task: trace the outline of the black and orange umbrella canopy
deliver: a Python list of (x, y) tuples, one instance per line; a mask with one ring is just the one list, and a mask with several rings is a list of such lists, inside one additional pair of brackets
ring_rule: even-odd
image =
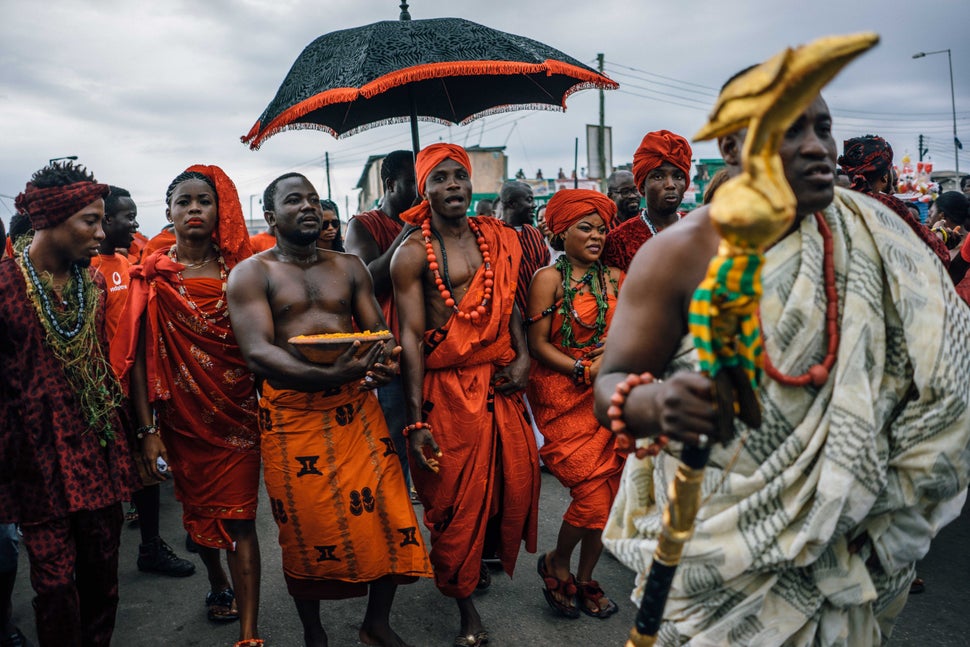
[(495, 30), (458, 17), (409, 21), (404, 13), (401, 20), (380, 22), (323, 35), (307, 46), (297, 59), (268, 106), (242, 141), (255, 150), (270, 136), (288, 129), (322, 129), (337, 137), (345, 137), (376, 126), (410, 120), (416, 144), (416, 120), (462, 125), (484, 115), (516, 109), (565, 110), (565, 98), (577, 90), (592, 88), (616, 89), (616, 82), (558, 50), (531, 39)]

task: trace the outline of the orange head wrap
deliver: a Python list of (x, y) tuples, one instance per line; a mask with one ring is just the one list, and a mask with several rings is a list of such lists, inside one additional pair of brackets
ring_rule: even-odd
[[(462, 165), (471, 176), (471, 165), (470, 160), (464, 148), (455, 144), (437, 143), (429, 146), (418, 152), (415, 161), (415, 171), (418, 194), (423, 195), (427, 179), (433, 169), (447, 159), (451, 159)], [(401, 214), (401, 219), (411, 224), (419, 224), (426, 218), (430, 216), (430, 206), (427, 200), (423, 199), (419, 204)]]
[(691, 147), (686, 139), (665, 129), (645, 134), (643, 139), (633, 158), (633, 171), (637, 189), (642, 192), (644, 183), (649, 172), (658, 167), (664, 162), (669, 162), (689, 176), (692, 153)]
[(554, 235), (564, 232), (571, 226), (586, 216), (594, 212), (602, 218), (605, 225), (609, 226), (616, 214), (617, 208), (615, 203), (605, 195), (596, 191), (584, 189), (563, 189), (556, 192), (547, 204), (545, 215), (546, 224)]
[(233, 182), (220, 167), (213, 165), (193, 165), (174, 180), (166, 198), (166, 203), (170, 202), (171, 194), (177, 184), (192, 178), (183, 176), (190, 174), (199, 174), (205, 177), (214, 188), (218, 199), (218, 221), (216, 229), (213, 233), (213, 239), (216, 243), (228, 268), (232, 268), (239, 262), (252, 255), (252, 248), (237, 190)]

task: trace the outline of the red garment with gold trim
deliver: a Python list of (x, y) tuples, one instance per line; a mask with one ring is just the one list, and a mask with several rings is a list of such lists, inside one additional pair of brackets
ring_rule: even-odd
[[(231, 548), (232, 543), (219, 520), (255, 518), (260, 464), (258, 440), (257, 403), (254, 376), (247, 368), (230, 326), (221, 281), (209, 278), (178, 279), (178, 272), (184, 267), (160, 251), (144, 259), (142, 266), (132, 266), (129, 301), (112, 352), (112, 365), (124, 379), (133, 363), (141, 317), (144, 312), (148, 390), (158, 416), (161, 437), (167, 449), (174, 477), (176, 497), (183, 503), (183, 523), (196, 542), (207, 547)], [(179, 292), (180, 282), (197, 308), (205, 313), (221, 313), (211, 317), (202, 317)]]
[[(439, 591), (451, 597), (462, 598), (469, 596), (478, 584), (487, 523), (491, 517), (499, 517), (499, 544), (496, 550), (505, 571), (511, 576), (522, 540), (528, 552), (536, 552), (539, 487), (538, 457), (535, 441), (520, 395), (506, 396), (494, 391), (491, 381), (498, 368), (510, 363), (515, 357), (509, 328), (522, 249), (515, 231), (494, 218), (482, 218), (475, 220), (491, 250), (494, 278), (493, 299), (485, 316), (475, 323), (453, 315), (443, 327), (425, 333), (424, 419), (432, 425), (433, 434), (443, 454), (438, 459), (441, 470), (436, 475), (412, 465), (411, 476), (425, 509), (424, 522), (431, 532), (431, 558)], [(484, 290), (484, 263), (477, 271), (459, 306), (466, 311), (481, 303)]]

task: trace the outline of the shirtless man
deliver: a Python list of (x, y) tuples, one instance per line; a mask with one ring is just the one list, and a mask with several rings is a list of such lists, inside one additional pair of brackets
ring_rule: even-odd
[(400, 321), (408, 427), (412, 479), (425, 510), (425, 523), (430, 528), (436, 583), (441, 593), (456, 600), (461, 618), (461, 630), (453, 645), (477, 647), (489, 639), (470, 594), (489, 583), (482, 557), (497, 554), (507, 574), (512, 573), (522, 539), (529, 552), (535, 552), (538, 493), (538, 455), (519, 392), (526, 386), (530, 362), (522, 321), (514, 302), (521, 250), (516, 231), (491, 217), (467, 218), (472, 192), (470, 162), (464, 148), (449, 144), (434, 144), (420, 151), (415, 162), (417, 185), (424, 200), (401, 215), (404, 221), (421, 227), (405, 239), (392, 259), (391, 272)]
[(268, 223), (276, 228), (277, 245), (242, 262), (231, 275), (228, 292), (232, 320), (242, 352), (252, 370), (261, 380), (260, 422), (265, 482), (280, 533), (285, 579), (303, 625), (306, 646), (329, 644), (318, 614), (320, 600), (370, 595), (359, 637), (364, 644), (396, 646), (405, 644), (389, 625), (389, 614), (397, 584), (431, 575), (430, 564), (405, 487), (401, 467), (372, 389), (386, 383), (396, 372), (399, 349), (377, 344), (360, 354), (358, 340), (329, 366), (306, 361), (288, 340), (298, 335), (353, 333), (355, 329), (377, 331), (387, 327), (373, 293), (370, 275), (358, 257), (315, 247), (323, 219), (318, 193), (303, 175), (290, 174), (277, 182), (274, 210), (265, 212)]

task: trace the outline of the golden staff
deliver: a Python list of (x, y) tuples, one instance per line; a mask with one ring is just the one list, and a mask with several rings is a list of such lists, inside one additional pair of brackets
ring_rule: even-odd
[[(699, 357), (700, 369), (714, 380), (720, 427), (731, 435), (735, 414), (752, 429), (760, 426), (760, 409), (754, 394), (760, 382), (763, 363), (758, 304), (761, 294), (761, 270), (764, 250), (785, 233), (794, 222), (797, 200), (787, 182), (778, 150), (785, 133), (814, 100), (820, 91), (847, 63), (879, 42), (876, 33), (826, 37), (795, 49), (789, 48), (732, 80), (721, 93), (707, 123), (695, 136), (695, 140), (708, 140), (747, 128), (742, 155), (742, 173), (719, 188), (709, 208), (710, 220), (722, 238), (716, 255), (711, 261), (705, 278), (694, 293), (687, 320)], [(627, 640), (626, 647), (651, 647), (655, 644), (669, 590), (700, 506), (703, 474), (711, 450), (707, 447), (685, 446), (674, 479), (670, 485), (668, 505), (635, 624)]]

